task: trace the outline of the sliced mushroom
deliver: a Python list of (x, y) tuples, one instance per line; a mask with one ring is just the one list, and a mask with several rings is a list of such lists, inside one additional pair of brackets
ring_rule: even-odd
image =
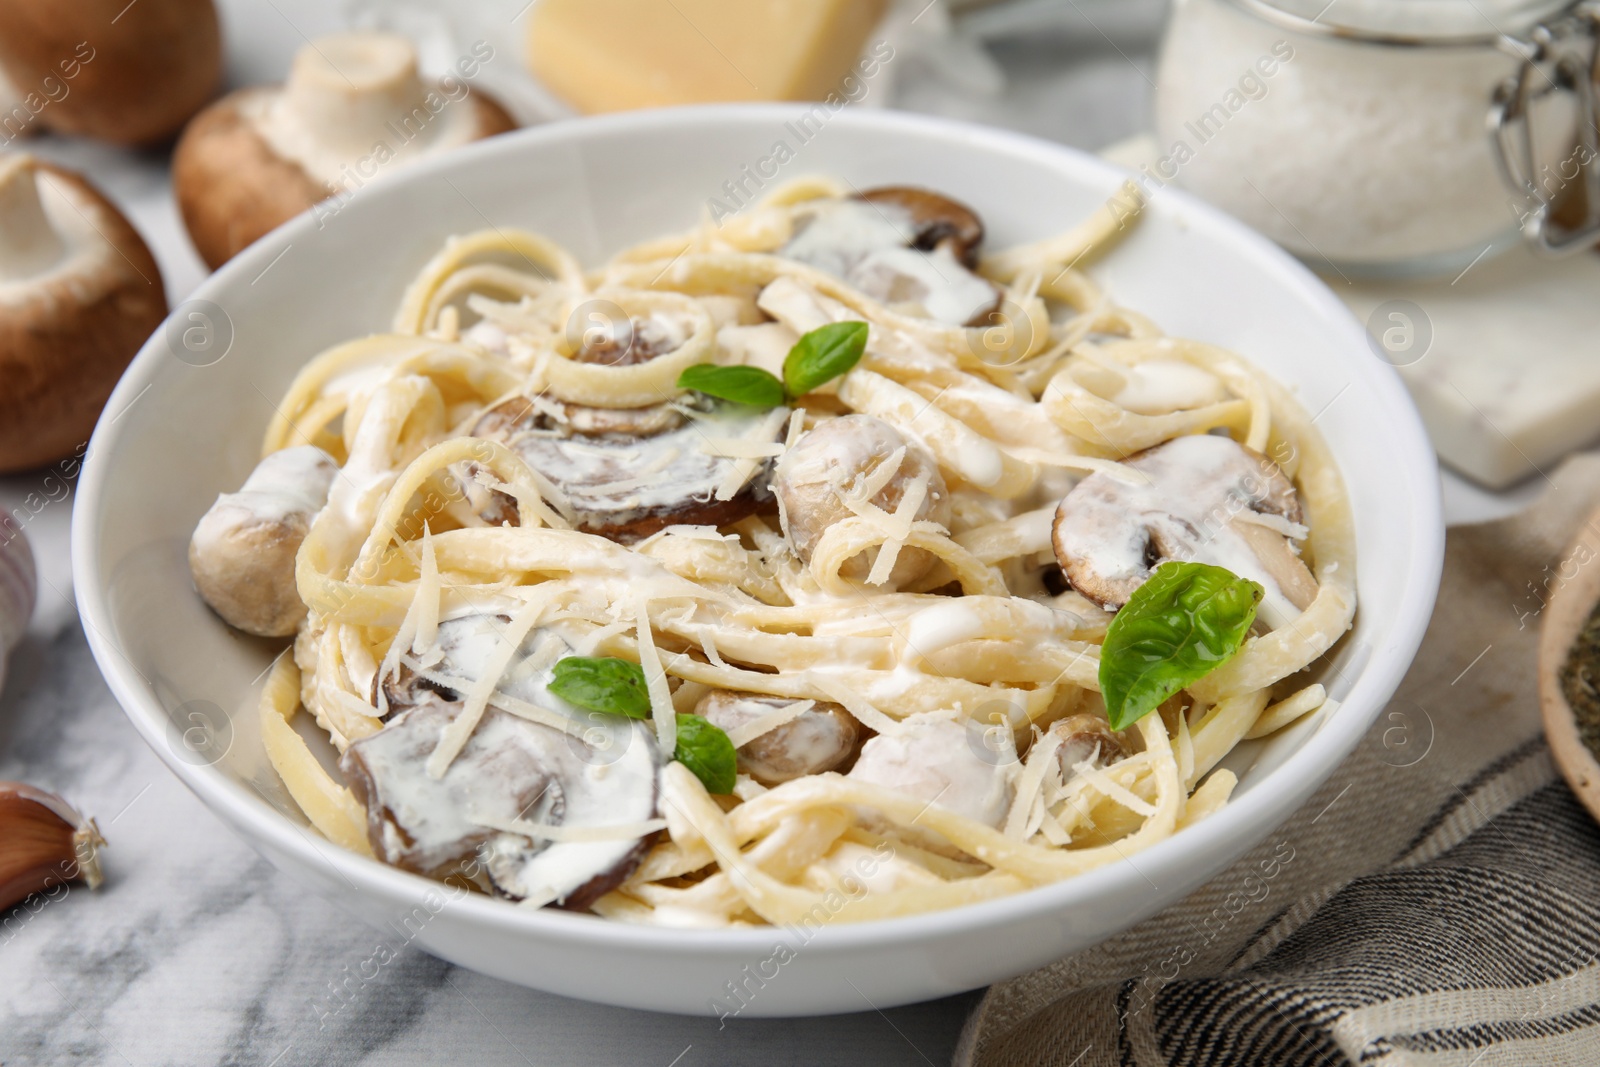
[(188, 555), (195, 586), (209, 605), (231, 626), (262, 637), (292, 635), (307, 612), (295, 582), (295, 558), (315, 515), (324, 507), (338, 465), (319, 448), (303, 446), (275, 452), (261, 461), (237, 493), (220, 495), (195, 528)]
[(1299, 555), (1297, 544), (1305, 535), (1298, 492), (1274, 462), (1224, 436), (1205, 434), (1181, 436), (1128, 458), (1124, 463), (1148, 480), (1137, 485), (1111, 472), (1097, 472), (1084, 479), (1063, 498), (1054, 516), (1053, 543), (1056, 556), (1073, 588), (1107, 609), (1120, 608), (1159, 564), (1173, 559), (1209, 563), (1261, 584), (1266, 592), (1261, 608), (1262, 619), (1275, 629), (1311, 603), (1317, 584)]
[(1086, 760), (1096, 767), (1106, 766), (1121, 759), (1124, 754), (1123, 746), (1105, 718), (1089, 714), (1076, 714), (1052, 723), (1047, 733), (1062, 740), (1056, 754), (1058, 763), (1064, 775), (1069, 775), (1073, 767)]
[[(852, 753), (860, 732), (855, 720), (840, 705), (823, 702), (803, 712), (799, 716), (756, 737), (738, 748), (738, 769), (765, 785), (775, 785), (806, 775), (822, 773), (839, 767)], [(729, 733), (752, 721), (794, 703), (789, 699), (742, 691), (712, 690), (699, 700), (694, 711)]]
[[(605, 409), (519, 396), (501, 402), (482, 415), (472, 435), (499, 440), (520, 454), (532, 468), (550, 481), (570, 505), (576, 528), (628, 544), (675, 524), (724, 526), (749, 515), (772, 496), (766, 482), (764, 462), (731, 493), (725, 490), (737, 474), (738, 459), (717, 453), (716, 440), (746, 438), (771, 425), (773, 441), (781, 427), (771, 424), (768, 413), (708, 402), (695, 407), (683, 402), (635, 409)], [(508, 500), (498, 496), (478, 508), (490, 523), (517, 522)]]
[(119, 211), (79, 175), (19, 154), (0, 156), (0, 474), (24, 470), (54, 461), (83, 446), (122, 371), (167, 313), (160, 271), (144, 242)]
[[(428, 763), (444, 732), (464, 710), (463, 693), (452, 685), (479, 681), (503, 647), (506, 617), (483, 613), (441, 622), (424, 676), (404, 664), (396, 677), (382, 680), (390, 715), (382, 730), (351, 744), (339, 764), (357, 797), (367, 810), (369, 839), (376, 856), (388, 863), (435, 877), (464, 873), (477, 858), (496, 892), (580, 911), (627, 878), (645, 852), (645, 837), (608, 837), (604, 828), (637, 826), (656, 816), (658, 756), (653, 733), (644, 722), (577, 709), (548, 691), (554, 662), (574, 651), (571, 637), (556, 627), (537, 628), (521, 643), (495, 692), (569, 717), (579, 729), (569, 732), (490, 708), (439, 779), (429, 774)], [(575, 831), (568, 840), (551, 841), (484, 825), (526, 822)]]
[(418, 74), (416, 49), (405, 37), (368, 31), (336, 34), (308, 43), (296, 56), (286, 85), (245, 88), (206, 108), (185, 130), (173, 159), (174, 188), (187, 229), (202, 258), (214, 269), (275, 227), (332, 196), (350, 196), (366, 184), (420, 158), (515, 128), (516, 124), (498, 103), (453, 74), (434, 84)]
[(846, 777), (890, 788), (993, 827), (999, 827), (1006, 815), (1013, 795), (1012, 773), (1014, 760), (1001, 759), (981, 741), (981, 733), (949, 719), (907, 720), (899, 733), (878, 735), (868, 740)]
[[(886, 422), (868, 415), (853, 414), (822, 421), (785, 452), (773, 469), (773, 489), (778, 498), (783, 528), (792, 548), (803, 562), (809, 563), (816, 545), (828, 527), (853, 514), (846, 497), (860, 493), (882, 464), (904, 448), (898, 467), (882, 488), (862, 502), (893, 515), (911, 483), (926, 479), (925, 497), (914, 514), (915, 520), (928, 520), (948, 526), (951, 518), (950, 497), (935, 460), (919, 445), (908, 440)], [(902, 585), (926, 574), (935, 558), (923, 549), (908, 546), (899, 553), (887, 584)], [(840, 570), (845, 577), (858, 580), (868, 577), (879, 550), (875, 547), (857, 555)]]
[(965, 206), (934, 193), (909, 187), (882, 187), (850, 199), (823, 199), (801, 206), (795, 235), (777, 254), (807, 264), (845, 280), (878, 301), (952, 325), (983, 326), (1000, 306), (1001, 292), (994, 284), (972, 272), (984, 228), (975, 213)]
[(894, 205), (905, 210), (916, 228), (916, 235), (910, 246), (925, 252), (947, 247), (952, 255), (969, 269), (975, 269), (978, 262), (978, 250), (984, 238), (984, 227), (976, 213), (960, 202), (921, 188), (906, 186), (884, 186), (866, 190), (858, 198), (869, 203)]
[(222, 72), (222, 37), (213, 0), (147, 0), (133, 5), (124, 0), (81, 0), (65, 5), (43, 0), (8, 0), (0, 4), (0, 83), (9, 81), (19, 102), (0, 116), (0, 129), (7, 138), (17, 132), (11, 120), (20, 108), (29, 118), (23, 123), (126, 145), (148, 145), (171, 137), (216, 91)]

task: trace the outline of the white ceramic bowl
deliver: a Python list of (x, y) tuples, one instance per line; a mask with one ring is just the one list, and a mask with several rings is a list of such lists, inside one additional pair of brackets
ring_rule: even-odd
[[(405, 284), (448, 235), (493, 225), (542, 231), (593, 264), (627, 243), (695, 225), (709, 200), (756, 173), (781, 140), (796, 154), (779, 177), (831, 172), (858, 186), (917, 182), (971, 203), (988, 223), (992, 248), (1056, 233), (1079, 221), (1116, 189), (1126, 173), (1077, 151), (998, 131), (882, 111), (844, 110), (802, 143), (796, 106), (737, 106), (658, 111), (556, 124), (484, 142), (366, 189), (331, 217), (302, 216), (250, 248), (212, 277), (139, 354), (110, 401), (93, 440), (76, 501), (73, 550), (79, 606), (96, 659), (137, 729), (201, 800), (277, 866), (373, 924), (405, 922), (426, 950), (464, 966), (543, 990), (639, 1008), (699, 1014), (749, 974), (769, 974), (749, 998), (748, 1016), (842, 1012), (928, 999), (1014, 975), (1095, 943), (1181, 898), (1265, 837), (1313, 792), (1368, 728), (1408, 667), (1431, 611), (1442, 560), (1442, 533), (1434, 455), (1396, 374), (1369, 351), (1362, 329), (1318, 279), (1265, 239), (1175, 190), (1160, 190), (1142, 224), (1095, 272), (1117, 298), (1176, 333), (1235, 348), (1295, 390), (1332, 446), (1352, 495), (1358, 539), (1360, 615), (1338, 651), (1338, 713), (1234, 753), (1241, 788), (1225, 810), (1126, 862), (1014, 897), (914, 918), (824, 928), (805, 944), (785, 930), (696, 931), (640, 928), (473, 896), (446, 900), (438, 884), (335, 848), (310, 831), (263, 758), (254, 708), (261, 675), (279, 646), (231, 633), (193, 592), (184, 556), (191, 529), (218, 492), (235, 489), (251, 468), (273, 405), (303, 362), (328, 345), (387, 326)], [(779, 942), (798, 949), (788, 962), (770, 963)]]

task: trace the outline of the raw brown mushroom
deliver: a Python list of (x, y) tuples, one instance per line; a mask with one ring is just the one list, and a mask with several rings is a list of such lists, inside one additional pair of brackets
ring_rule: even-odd
[[(147, 145), (170, 138), (216, 92), (222, 72), (222, 40), (213, 0), (85, 0), (0, 0), (0, 70), (32, 123), (61, 133), (78, 134), (127, 145)], [(0, 116), (0, 125), (18, 113), (15, 106)]]
[(554, 627), (534, 629), (518, 648), (515, 658), (545, 663), (543, 670), (516, 669), (503, 675), (496, 694), (569, 717), (576, 727), (571, 733), (490, 707), (441, 777), (430, 775), (429, 760), (448, 726), (464, 711), (464, 693), (434, 678), (466, 685), (481, 678), (504, 640), (507, 617), (485, 614), (445, 621), (437, 630), (435, 654), (443, 653), (424, 679), (402, 663), (396, 676), (382, 681), (389, 716), (382, 730), (349, 745), (340, 766), (368, 816), (369, 839), (376, 856), (388, 863), (436, 877), (464, 874), (478, 859), (487, 884), (503, 895), (583, 910), (626, 878), (642, 857), (646, 838), (598, 836), (591, 840), (544, 840), (483, 824), (525, 822), (579, 831), (641, 824), (656, 816), (658, 757), (654, 734), (644, 722), (576, 709), (548, 691), (552, 665), (573, 650), (568, 637)]
[[(797, 717), (757, 737), (738, 748), (738, 770), (769, 786), (807, 775), (827, 772), (840, 766), (852, 754), (860, 732), (855, 720), (840, 705), (822, 702), (804, 711)], [(694, 711), (727, 732), (794, 703), (791, 699), (741, 691), (713, 690), (700, 699)]]
[[(898, 507), (908, 486), (916, 479), (927, 478), (926, 496), (914, 517), (948, 526), (952, 516), (950, 496), (936, 462), (921, 446), (906, 439), (890, 424), (869, 415), (853, 414), (824, 421), (806, 433), (779, 460), (773, 472), (773, 490), (778, 498), (783, 529), (799, 560), (808, 563), (826, 528), (853, 514), (844, 497), (901, 448), (905, 452), (894, 475), (866, 502), (892, 515)], [(927, 573), (935, 558), (922, 548), (902, 548), (891, 571), (888, 585), (903, 585)], [(875, 547), (852, 558), (840, 571), (845, 578), (864, 580), (870, 573), (878, 551)]]
[(217, 614), (234, 627), (259, 636), (287, 636), (294, 633), (307, 610), (298, 593), (295, 577), (295, 558), (315, 516), (326, 503), (329, 488), (339, 468), (321, 448), (302, 446), (272, 453), (261, 461), (237, 493), (220, 495), (195, 528), (187, 555), (196, 588)]
[(893, 186), (869, 190), (854, 198), (817, 200), (800, 207), (795, 235), (777, 253), (839, 277), (878, 301), (952, 325), (980, 326), (989, 323), (1003, 296), (994, 284), (973, 272), (984, 230), (977, 215), (960, 203), (919, 188)]
[(146, 245), (120, 212), (81, 176), (20, 154), (0, 156), (0, 473), (25, 470), (57, 459), (84, 445), (121, 372), (165, 316), (167, 307), (159, 270)]
[(1065, 496), (1056, 510), (1053, 533), (1054, 552), (1072, 587), (1104, 608), (1120, 608), (1160, 563), (1178, 559), (1212, 564), (1262, 584), (1266, 594), (1261, 606), (1262, 619), (1275, 628), (1310, 604), (1318, 585), (1298, 553), (1297, 543), (1305, 535), (1298, 492), (1281, 470), (1267, 458), (1223, 436), (1206, 434), (1181, 436), (1130, 457), (1124, 464), (1149, 480), (1138, 484), (1111, 472), (1097, 472), (1084, 479)]
[(385, 33), (355, 32), (324, 37), (308, 44), (296, 56), (286, 85), (248, 88), (228, 95), (195, 118), (178, 144), (173, 163), (174, 190), (189, 234), (202, 258), (214, 269), (276, 226), (330, 198), (348, 196), (373, 180), (416, 159), (515, 128), (515, 123), (497, 102), (452, 76), (448, 83), (428, 84), (418, 73), (415, 47), (404, 38)]

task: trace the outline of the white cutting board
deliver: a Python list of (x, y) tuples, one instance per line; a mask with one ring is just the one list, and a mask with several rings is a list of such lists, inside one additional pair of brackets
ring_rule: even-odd
[[(1550, 470), (1563, 455), (1600, 439), (1600, 254), (1589, 252), (1559, 260), (1543, 259), (1520, 243), (1499, 255), (1487, 256), (1456, 277), (1427, 281), (1353, 282), (1334, 273), (1323, 278), (1369, 328), (1375, 350), (1397, 366), (1416, 403), (1443, 463), (1488, 488), (1501, 489)], [(1159, 154), (1153, 139), (1143, 135), (1104, 149), (1104, 157), (1131, 167), (1154, 162)]]

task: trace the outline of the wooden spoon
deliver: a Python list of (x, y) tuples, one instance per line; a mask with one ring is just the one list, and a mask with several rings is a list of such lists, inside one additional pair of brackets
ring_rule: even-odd
[(1564, 695), (1561, 678), (1571, 648), (1600, 599), (1600, 510), (1595, 511), (1555, 570), (1551, 596), (1541, 626), (1538, 673), (1542, 717), (1547, 739), (1556, 762), (1571, 789), (1596, 819), (1600, 821), (1600, 764), (1581, 739), (1573, 710)]

